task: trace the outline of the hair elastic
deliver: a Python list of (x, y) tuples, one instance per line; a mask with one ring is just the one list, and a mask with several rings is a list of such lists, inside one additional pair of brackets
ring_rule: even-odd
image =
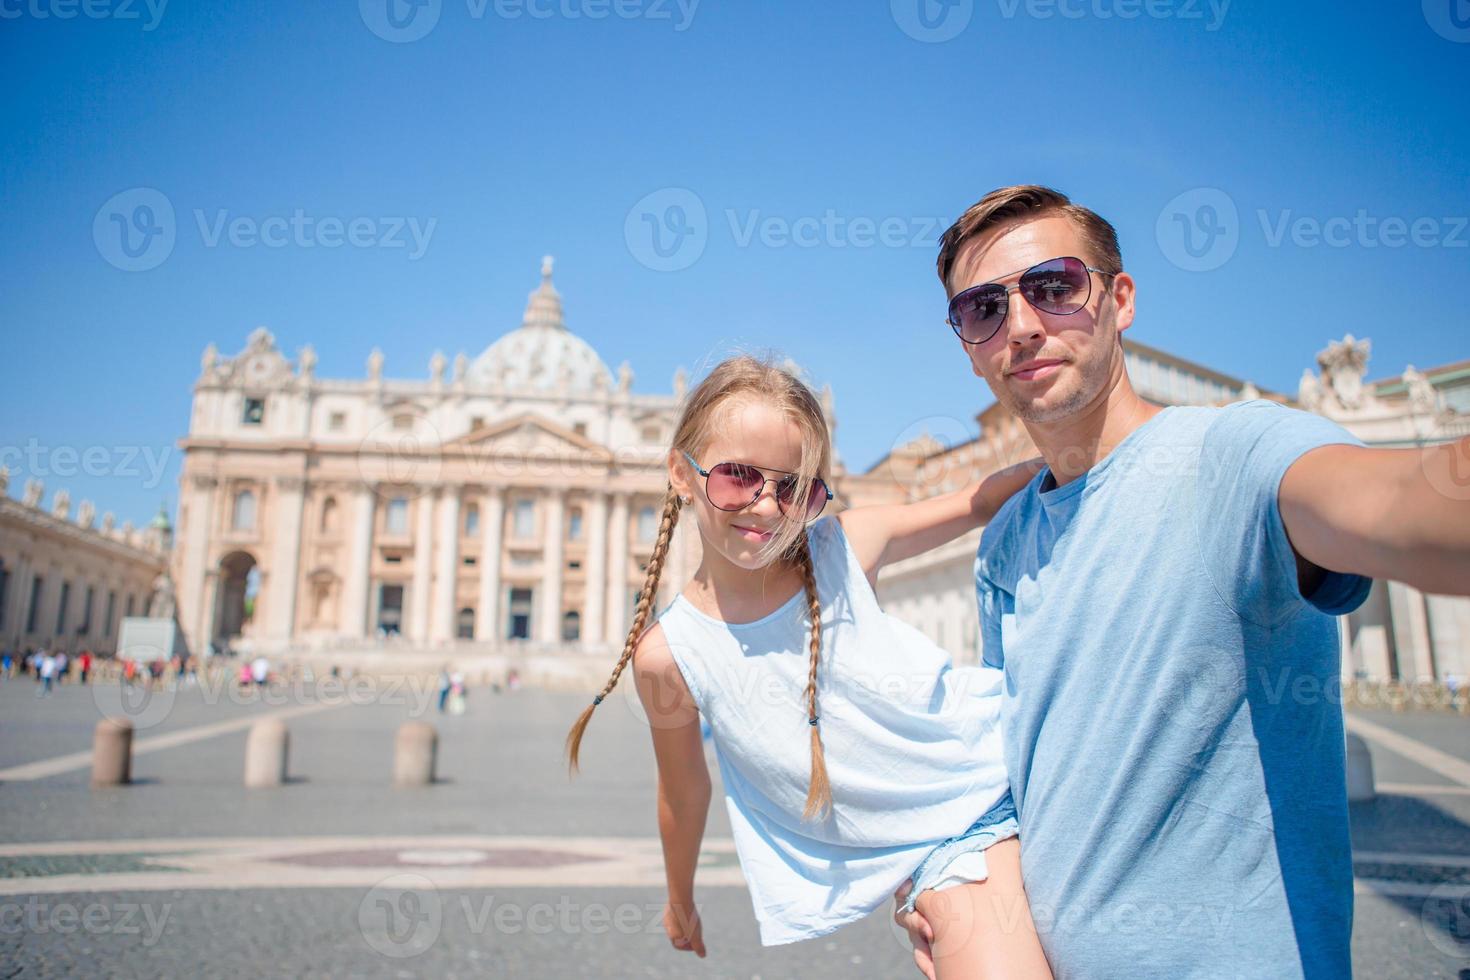
[(598, 705), (604, 700), (603, 695), (599, 695), (595, 696), (592, 703), (594, 707)]

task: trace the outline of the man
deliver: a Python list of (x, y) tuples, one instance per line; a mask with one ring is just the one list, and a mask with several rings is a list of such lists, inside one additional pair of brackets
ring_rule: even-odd
[[(975, 372), (1024, 424), (1048, 465), (985, 529), (975, 567), (985, 660), (1005, 671), (1004, 725), (1007, 765), (1020, 818), (1023, 879), (1044, 947), (1057, 977), (1348, 977), (1352, 890), (1336, 617), (1359, 606), (1374, 577), (1398, 579), (1435, 594), (1470, 591), (1470, 500), (1454, 492), (1470, 469), (1470, 439), (1426, 450), (1372, 450), (1322, 418), (1258, 400), (1220, 409), (1152, 406), (1130, 387), (1119, 337), (1134, 318), (1135, 283), (1124, 270), (1112, 225), (1050, 188), (1019, 186), (993, 191), (944, 234), (938, 264), (954, 328)], [(957, 909), (944, 923), (905, 917), (920, 968), (929, 975), (948, 944), (963, 944), (972, 917)]]

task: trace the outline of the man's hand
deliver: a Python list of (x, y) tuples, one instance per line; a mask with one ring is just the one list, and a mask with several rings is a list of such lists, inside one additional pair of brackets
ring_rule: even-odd
[(914, 947), (914, 960), (921, 973), (929, 980), (936, 980), (936, 976), (932, 952), (933, 932), (928, 923), (917, 910), (904, 914), (899, 912), (914, 883), (910, 880), (905, 882), (895, 894), (895, 922), (906, 930)]
[(702, 937), (702, 925), (697, 908), (692, 904), (678, 904), (670, 902), (666, 904), (663, 917), (664, 928), (674, 948), (683, 951), (691, 951), (701, 958), (707, 956)]

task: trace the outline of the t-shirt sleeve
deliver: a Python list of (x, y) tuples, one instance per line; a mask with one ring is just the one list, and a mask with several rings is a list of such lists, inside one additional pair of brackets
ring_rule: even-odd
[(1001, 641), (1001, 619), (1005, 598), (1003, 593), (985, 574), (984, 544), (976, 559), (974, 570), (979, 618), (982, 665), (1002, 670), (1004, 664), (1004, 653)]
[(1279, 508), (1279, 487), (1286, 472), (1303, 454), (1325, 445), (1363, 443), (1338, 425), (1322, 417), (1262, 400), (1233, 405), (1223, 410), (1205, 433), (1195, 484), (1195, 519), (1203, 560), (1221, 597), (1240, 617), (1270, 627), (1299, 611), (1304, 600), (1327, 614), (1338, 615), (1353, 611), (1366, 597), (1372, 581), (1360, 575), (1331, 572), (1310, 597), (1300, 595), (1296, 559)]

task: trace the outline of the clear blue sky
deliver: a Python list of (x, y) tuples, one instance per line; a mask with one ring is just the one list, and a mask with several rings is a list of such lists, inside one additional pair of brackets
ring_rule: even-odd
[[(387, 21), (387, 0), (245, 4), (236, 0), (90, 0), (107, 17), (62, 17), (69, 0), (0, 0), (0, 450), (9, 454), (16, 497), (34, 460), (45, 468), (48, 501), (57, 487), (142, 522), (167, 498), (173, 511), (192, 386), (203, 347), (215, 341), (227, 356), (256, 325), (268, 325), (289, 355), (312, 342), (319, 355), (318, 375), (359, 378), (375, 344), (391, 377), (424, 377), (435, 349), (473, 354), (516, 325), (544, 252), (555, 255), (570, 326), (615, 366), (626, 357), (637, 371), (636, 390), (667, 391), (679, 365), (696, 369), (728, 346), (781, 347), (837, 394), (839, 449), (850, 467), (864, 468), (919, 419), (946, 436), (971, 427), (975, 412), (991, 401), (944, 325), (932, 243), (943, 223), (994, 186), (1051, 183), (1111, 218), (1140, 287), (1135, 338), (1256, 382), (1292, 392), (1316, 350), (1348, 331), (1372, 338), (1372, 378), (1470, 357), (1464, 294), (1470, 276), (1470, 45), (1443, 11), (1416, 3), (1234, 2), (1220, 15), (1206, 0), (929, 0), (930, 31), (915, 17), (916, 0), (397, 0), (398, 24)], [(167, 259), (145, 271), (126, 271), (105, 202), (135, 188), (156, 188), (176, 213)], [(636, 203), (666, 188), (686, 188), (706, 213), (675, 271), (658, 271)], [(434, 223), (421, 256), (405, 229), (404, 247), (326, 246), (315, 221), (365, 219), (365, 240), (390, 233), (395, 218)], [(213, 232), (222, 217), (248, 225), (301, 212), (313, 228), (276, 248)], [(1384, 242), (1385, 218), (1418, 224), (1419, 241)], [(1195, 238), (1198, 261), (1184, 249), (1180, 221), (1227, 235)], [(1300, 218), (1336, 224), (1337, 245), (1313, 239)], [(1238, 216), (1223, 215), (1198, 188), (1220, 190)], [(794, 245), (768, 233), (815, 231), (815, 245)], [(890, 222), (887, 243), (859, 221)], [(164, 462), (159, 480), (148, 476), (148, 459)]]

